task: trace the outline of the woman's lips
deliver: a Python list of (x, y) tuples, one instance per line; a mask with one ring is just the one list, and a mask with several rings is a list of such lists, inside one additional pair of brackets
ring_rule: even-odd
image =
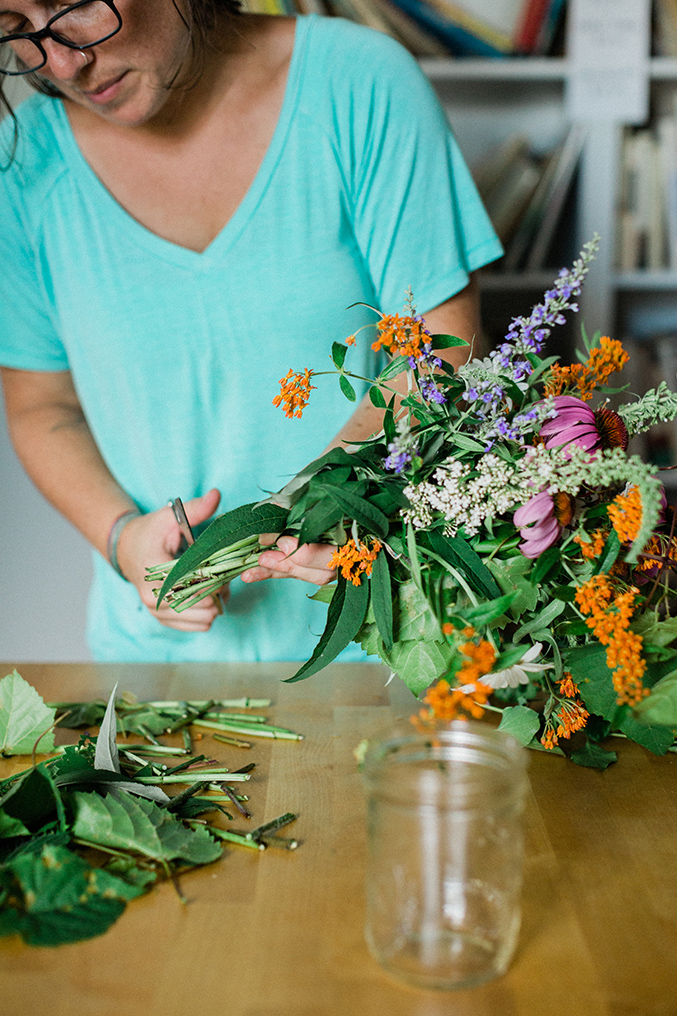
[(126, 71), (116, 77), (106, 82), (94, 90), (88, 90), (83, 93), (89, 101), (99, 104), (107, 103), (116, 97), (122, 86), (122, 84), (127, 72)]

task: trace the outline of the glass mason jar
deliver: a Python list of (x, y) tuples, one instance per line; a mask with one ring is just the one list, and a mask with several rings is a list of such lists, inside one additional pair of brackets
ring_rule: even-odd
[(362, 771), (367, 798), (368, 820), (368, 857), (366, 879), (366, 940), (373, 955), (386, 970), (420, 987), (446, 989), (471, 988), (506, 972), (516, 945), (519, 930), (523, 850), (523, 808), (526, 786), (526, 750), (510, 737), (482, 723), (457, 721), (431, 732), (403, 731), (368, 747)]

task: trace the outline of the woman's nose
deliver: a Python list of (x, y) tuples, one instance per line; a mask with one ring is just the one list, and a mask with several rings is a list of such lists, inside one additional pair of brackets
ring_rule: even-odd
[(44, 70), (50, 77), (65, 81), (75, 78), (87, 64), (91, 63), (94, 58), (93, 52), (88, 50), (76, 50), (62, 45), (51, 39), (43, 40), (43, 46), (47, 55), (47, 63)]

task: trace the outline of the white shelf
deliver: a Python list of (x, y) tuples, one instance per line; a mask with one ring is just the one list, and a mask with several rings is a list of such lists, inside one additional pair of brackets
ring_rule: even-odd
[(531, 81), (564, 81), (568, 74), (569, 62), (564, 58), (509, 57), (511, 58), (420, 58), (419, 64), (426, 75), (433, 81), (476, 81), (480, 82)]
[(673, 270), (657, 271), (645, 271), (640, 270), (636, 271), (619, 273), (612, 276), (611, 285), (618, 291), (645, 291), (674, 292), (677, 297), (677, 272)]

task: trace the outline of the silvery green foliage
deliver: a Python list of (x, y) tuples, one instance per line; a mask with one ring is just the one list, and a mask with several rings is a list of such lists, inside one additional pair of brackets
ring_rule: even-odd
[(617, 412), (625, 424), (630, 436), (636, 435), (648, 431), (655, 423), (671, 421), (677, 417), (677, 394), (669, 389), (667, 384), (664, 380), (656, 389), (652, 389), (643, 395), (637, 402), (620, 407)]

